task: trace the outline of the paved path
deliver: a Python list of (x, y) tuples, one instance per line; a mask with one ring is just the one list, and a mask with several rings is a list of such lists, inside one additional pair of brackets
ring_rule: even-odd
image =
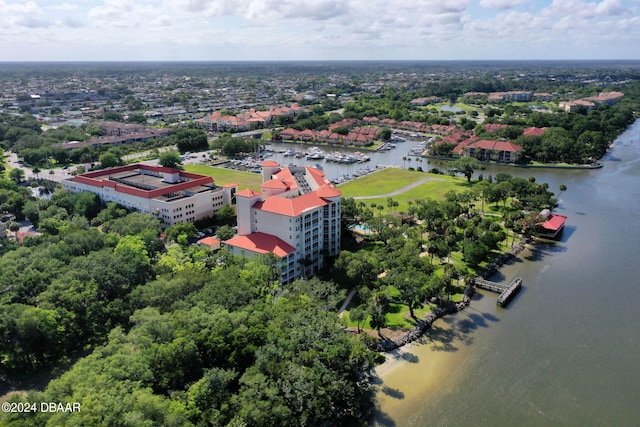
[(388, 193), (368, 196), (357, 196), (352, 198), (356, 200), (374, 199), (390, 197), (398, 195), (404, 193), (421, 185), (427, 182), (432, 181), (443, 181), (442, 179), (436, 178), (426, 177), (405, 186), (397, 190)]
[(341, 316), (342, 318), (343, 313), (346, 309), (354, 296), (355, 296), (356, 292), (356, 288), (352, 288), (348, 294), (345, 300), (341, 306), (338, 313), (340, 318)]

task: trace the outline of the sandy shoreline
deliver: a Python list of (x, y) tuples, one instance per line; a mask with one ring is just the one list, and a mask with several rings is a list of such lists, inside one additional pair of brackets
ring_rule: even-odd
[(409, 344), (385, 354), (386, 361), (374, 370), (379, 379), (379, 388), (376, 394), (376, 408), (372, 426), (388, 426), (391, 418), (396, 426), (406, 425), (416, 406), (422, 406), (432, 403), (435, 398), (451, 392), (458, 386), (462, 377), (461, 373), (471, 350), (464, 334), (460, 333), (457, 323), (465, 318), (464, 312), (450, 315), (445, 319), (438, 319), (419, 341)]

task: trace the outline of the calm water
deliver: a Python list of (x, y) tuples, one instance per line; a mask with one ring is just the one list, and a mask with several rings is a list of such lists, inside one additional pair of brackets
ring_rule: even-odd
[[(323, 160), (308, 160), (304, 158), (297, 158), (293, 156), (286, 157), (281, 153), (269, 153), (268, 158), (278, 161), (280, 164), (285, 165), (292, 163), (302, 166), (310, 166), (321, 165), (328, 179), (333, 180), (347, 174), (352, 174), (360, 168), (375, 168), (376, 165), (383, 166), (411, 167), (415, 168), (422, 167), (425, 171), (429, 168), (427, 159), (417, 157), (413, 154), (409, 154), (409, 150), (425, 139), (408, 140), (396, 144), (396, 148), (386, 151), (367, 151), (361, 150), (361, 152), (369, 156), (371, 160), (365, 163), (342, 164)], [(292, 149), (304, 152), (313, 145), (273, 143), (269, 145), (275, 151)], [(359, 150), (352, 148), (322, 146), (318, 147), (327, 153), (336, 151), (347, 154), (351, 154)]]
[(538, 182), (548, 182), (554, 191), (563, 183), (568, 187), (556, 211), (569, 217), (562, 240), (554, 244), (539, 244), (502, 270), (493, 280), (508, 281), (516, 275), (523, 278), (524, 288), (505, 310), (495, 306), (495, 294), (481, 292), (464, 312), (437, 323), (421, 344), (405, 349), (403, 360), (381, 373), (382, 391), (378, 393), (379, 406), (375, 426), (640, 426), (640, 336), (637, 331), (640, 317), (640, 125), (639, 120), (618, 140), (599, 171), (569, 171), (504, 169), (488, 170), (485, 174), (503, 172), (524, 176), (536, 176)]

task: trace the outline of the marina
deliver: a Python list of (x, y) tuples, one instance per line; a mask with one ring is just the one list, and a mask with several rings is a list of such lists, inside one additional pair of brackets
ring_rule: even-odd
[(272, 142), (264, 146), (264, 151), (228, 165), (230, 167), (257, 172), (260, 163), (265, 160), (273, 160), (283, 165), (316, 166), (320, 164), (328, 179), (334, 183), (341, 183), (383, 168), (389, 167), (422, 169), (426, 171), (430, 168), (428, 159), (421, 157), (428, 142), (424, 137), (416, 135), (415, 139), (408, 136), (402, 143), (394, 144), (392, 149), (389, 145), (385, 150), (367, 150), (362, 147), (350, 147), (337, 145), (321, 146), (310, 146), (310, 144), (296, 144)]

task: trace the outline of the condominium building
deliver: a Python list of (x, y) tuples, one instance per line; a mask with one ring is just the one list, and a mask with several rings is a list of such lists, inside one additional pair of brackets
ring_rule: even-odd
[(341, 192), (331, 185), (321, 170), (315, 168), (294, 166), (284, 167), (273, 161), (265, 161), (262, 165), (263, 183), (259, 192), (248, 189), (237, 192), (238, 235), (224, 243), (230, 252), (238, 255), (253, 256), (257, 254), (272, 253), (281, 258), (281, 282), (286, 283), (301, 277), (309, 277), (324, 266), (326, 256), (337, 256), (340, 251)]
[(228, 204), (235, 204), (236, 185), (218, 186), (211, 177), (187, 172), (176, 169), (140, 164), (136, 164), (89, 172), (62, 181), (63, 188), (73, 192), (88, 191), (96, 194), (105, 202), (114, 202), (142, 213), (155, 215), (167, 226), (182, 222), (192, 222), (213, 216), (217, 210)]

